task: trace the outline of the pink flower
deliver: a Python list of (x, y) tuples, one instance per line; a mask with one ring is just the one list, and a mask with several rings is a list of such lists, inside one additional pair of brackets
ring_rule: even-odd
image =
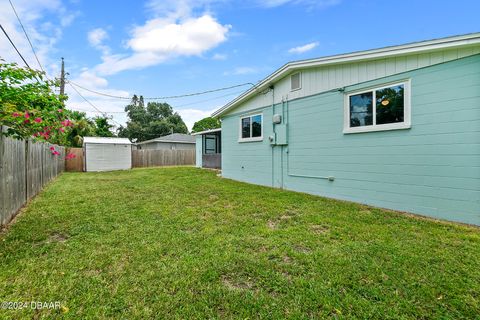
[(25, 115), (24, 115), (27, 120), (30, 116), (27, 111), (26, 113), (25, 111)]
[(76, 155), (72, 153), (70, 153), (66, 155), (65, 158), (66, 160), (70, 160), (71, 159), (76, 158)]
[(60, 153), (59, 152), (55, 150), (55, 151), (51, 153), (54, 155), (60, 155)]
[(12, 115), (13, 117), (17, 117), (21, 116), (21, 114), (17, 112), (13, 112)]
[(55, 149), (55, 147), (51, 146), (49, 149), (52, 151), (56, 150)]
[(58, 109), (57, 112), (61, 113), (62, 111), (63, 113), (63, 109)]
[(60, 123), (65, 127), (72, 126), (73, 126), (73, 123), (68, 119), (65, 120)]
[(60, 126), (59, 131), (63, 133), (64, 131), (65, 133), (65, 131), (64, 127), (61, 127)]
[(27, 119), (25, 120), (24, 121), (25, 125), (26, 124), (30, 123), (30, 121), (31, 120)]
[(37, 123), (41, 123), (42, 121), (43, 120), (39, 117), (37, 117), (37, 119), (36, 117), (34, 121)]

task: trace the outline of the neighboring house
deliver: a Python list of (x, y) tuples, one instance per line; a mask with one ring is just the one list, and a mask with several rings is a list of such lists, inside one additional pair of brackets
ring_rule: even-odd
[(107, 171), (131, 169), (132, 165), (131, 161), (132, 159), (132, 153), (131, 155), (132, 146), (131, 142), (126, 138), (94, 137), (83, 137), (83, 146), (85, 171)]
[(346, 200), (444, 219), (480, 225), (480, 33), (476, 33), (379, 49), (288, 63), (248, 91), (212, 114), (222, 120), (222, 175), (227, 178)]
[(174, 133), (165, 136), (154, 139), (141, 142), (136, 144), (136, 148), (144, 150), (146, 149), (165, 150), (165, 149), (172, 150), (195, 150), (195, 137), (188, 134)]
[(221, 128), (217, 129), (213, 129), (200, 132), (191, 134), (196, 137), (196, 166), (206, 168), (221, 169)]

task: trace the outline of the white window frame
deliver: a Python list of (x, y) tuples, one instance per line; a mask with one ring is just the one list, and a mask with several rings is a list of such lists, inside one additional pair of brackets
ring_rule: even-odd
[[(386, 83), (379, 86), (375, 86), (350, 92), (344, 95), (344, 127), (343, 132), (344, 134), (355, 133), (370, 132), (394, 130), (405, 129), (411, 128), (411, 80), (407, 79), (397, 82)], [(399, 85), (404, 85), (404, 121), (395, 123), (384, 124), (376, 125), (376, 95), (375, 91)], [(368, 126), (350, 127), (350, 96), (369, 92), (373, 92), (373, 103), (372, 108), (373, 124)]]
[[(263, 139), (263, 130), (264, 126), (263, 121), (264, 118), (263, 113), (257, 113), (253, 114), (248, 114), (240, 116), (239, 121), (239, 138), (238, 142), (249, 142), (262, 141)], [(252, 129), (253, 131), (252, 118), (256, 116), (261, 116), (261, 136), (257, 137), (252, 137)], [(246, 118), (250, 118), (250, 137), (248, 138), (243, 138), (242, 135), (242, 120)]]
[[(301, 72), (297, 72), (290, 75), (290, 91), (292, 92), (297, 91), (302, 89), (302, 74)], [(292, 77), (296, 75), (300, 76), (299, 77), (299, 87), (297, 88), (292, 88)]]

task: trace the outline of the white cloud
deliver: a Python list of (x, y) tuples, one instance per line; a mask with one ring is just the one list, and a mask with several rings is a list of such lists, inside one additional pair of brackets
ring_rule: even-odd
[(197, 18), (191, 18), (178, 22), (174, 22), (159, 18), (153, 19), (148, 21), (142, 26), (136, 27), (133, 32), (131, 38), (127, 42), (127, 47), (133, 50), (133, 54), (125, 55), (116, 54), (103, 56), (103, 62), (97, 66), (97, 70), (104, 75), (111, 75), (125, 70), (142, 68), (159, 64), (169, 59), (181, 56), (197, 56), (217, 46), (226, 40), (230, 25), (222, 25), (210, 15), (206, 14)]
[[(105, 51), (102, 57), (103, 62), (94, 69), (103, 75), (111, 75), (126, 70), (139, 69), (160, 64), (168, 60), (180, 57), (199, 56), (226, 41), (231, 26), (222, 24), (210, 14), (207, 8), (210, 4), (224, 0), (149, 0), (145, 6), (153, 17), (147, 20), (143, 25), (135, 26), (129, 39), (125, 41), (127, 49), (131, 49), (129, 53), (119, 53), (111, 54)], [(197, 11), (204, 11), (199, 15)]]
[(191, 130), (195, 122), (211, 115), (217, 108), (210, 110), (203, 110), (191, 108), (187, 109), (182, 109), (174, 110), (179, 113), (187, 126), (189, 130)]
[[(73, 22), (76, 15), (69, 12), (62, 4), (60, 0), (18, 0), (14, 2), (16, 10), (35, 48), (38, 57), (50, 78), (54, 78), (54, 73), (57, 69), (58, 61), (53, 61), (49, 56), (54, 49), (55, 45), (62, 35), (62, 28)], [(19, 50), (32, 68), (36, 69), (40, 68), (17, 19), (8, 1), (0, 1), (0, 12), (4, 13), (2, 16), (2, 25), (12, 39)], [(9, 62), (16, 62), (20, 65), (25, 65), (5, 37), (0, 37), (0, 47), (1, 57)], [(58, 17), (58, 20), (52, 19), (46, 19), (45, 17), (52, 14)]]
[(218, 60), (220, 61), (225, 60), (229, 57), (225, 54), (223, 54), (215, 53), (212, 57), (213, 60)]
[(304, 5), (310, 8), (323, 8), (339, 4), (342, 0), (257, 0), (257, 2), (260, 6), (268, 8), (276, 7), (289, 4), (296, 5)]
[(102, 44), (104, 40), (108, 38), (108, 34), (107, 33), (104, 29), (100, 28), (98, 28), (91, 30), (88, 34), (88, 39), (90, 44), (95, 47)]
[(224, 75), (241, 75), (254, 74), (258, 72), (259, 71), (255, 68), (251, 67), (237, 67), (232, 70), (233, 71), (228, 71), (224, 72)]
[(103, 29), (101, 28), (97, 28), (92, 30), (86, 35), (91, 46), (101, 51), (103, 56), (106, 56), (110, 54), (110, 49), (106, 44), (105, 46), (104, 41), (109, 37), (107, 32)]
[(179, 23), (167, 23), (162, 19), (154, 19), (149, 21), (143, 26), (135, 28), (133, 34), (133, 38), (128, 41), (128, 46), (137, 52), (151, 52), (163, 55), (198, 55), (226, 40), (226, 35), (230, 27), (219, 24), (214, 18), (207, 14), (197, 18), (191, 18)]
[(287, 51), (292, 54), (301, 54), (306, 52), (312, 50), (318, 46), (320, 44), (317, 42), (311, 42), (313, 43), (309, 43), (302, 46), (298, 46), (290, 49)]

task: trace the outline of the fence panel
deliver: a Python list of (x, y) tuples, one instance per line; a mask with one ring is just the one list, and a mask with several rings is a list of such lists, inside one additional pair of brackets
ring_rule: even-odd
[(132, 150), (132, 167), (141, 167), (164, 166), (189, 165), (195, 165), (195, 150), (148, 150)]
[(25, 142), (20, 140), (10, 139), (4, 139), (0, 138), (2, 140), (0, 144), (1, 148), (0, 153), (0, 192), (1, 202), (0, 223), (4, 224), (10, 221), (12, 215), (20, 209), (26, 200), (25, 154)]
[(27, 151), (28, 155), (27, 160), (27, 191), (27, 195), (28, 199), (29, 199), (36, 195), (40, 191), (43, 186), (43, 169), (42, 171), (43, 163), (43, 150), (45, 147), (43, 143), (33, 143), (30, 141), (28, 142)]
[(70, 172), (82, 172), (84, 167), (83, 148), (66, 148), (66, 154), (73, 154), (76, 156), (75, 157), (65, 162), (65, 171)]
[[(25, 203), (39, 192), (45, 184), (55, 177), (64, 170), (65, 162), (65, 148), (44, 143), (38, 143), (30, 141), (19, 140), (7, 137), (0, 136), (0, 225), (4, 225), (8, 223)], [(53, 155), (50, 149), (51, 145), (61, 154)]]

